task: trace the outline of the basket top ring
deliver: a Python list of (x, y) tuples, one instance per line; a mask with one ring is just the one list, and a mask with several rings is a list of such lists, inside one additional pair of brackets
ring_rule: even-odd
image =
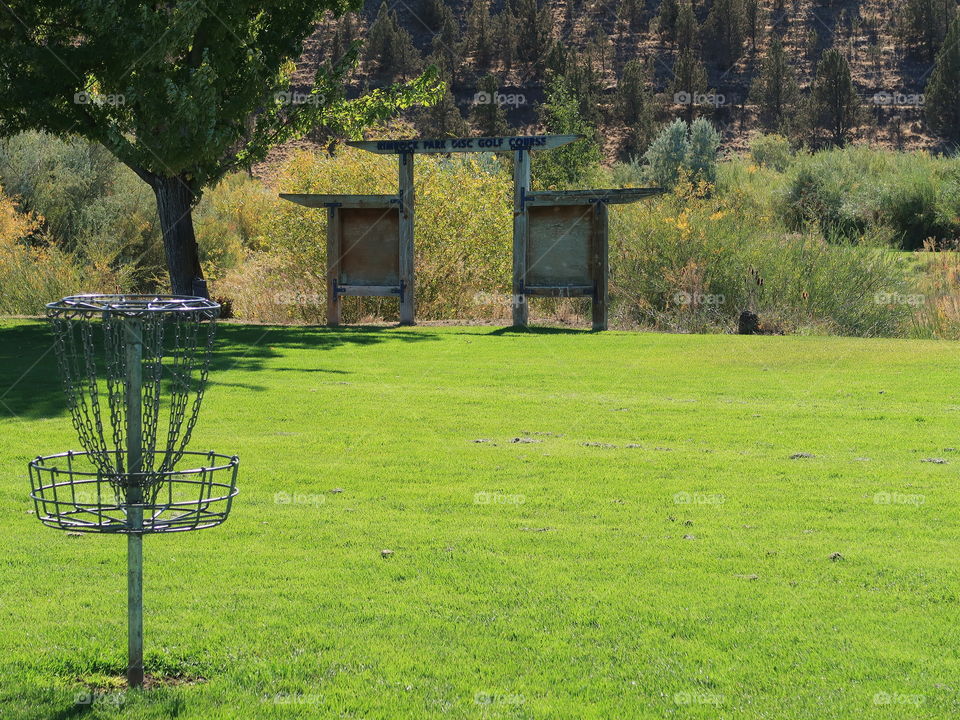
[(215, 320), (219, 315), (220, 305), (206, 298), (182, 295), (93, 294), (85, 294), (65, 297), (57, 301), (46, 305), (48, 318), (90, 318), (96, 316), (116, 316), (132, 318), (141, 318), (164, 314), (193, 316), (197, 320)]

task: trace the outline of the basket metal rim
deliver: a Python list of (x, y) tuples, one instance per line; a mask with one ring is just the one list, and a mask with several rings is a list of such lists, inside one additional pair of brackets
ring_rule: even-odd
[(106, 316), (113, 315), (133, 318), (168, 314), (172, 315), (181, 314), (194, 315), (202, 319), (216, 319), (220, 312), (220, 304), (206, 298), (186, 295), (106, 294), (89, 293), (67, 296), (46, 305), (48, 317), (80, 317), (89, 318), (97, 315)]
[[(226, 460), (224, 464), (214, 465), (207, 465), (193, 468), (181, 469), (172, 469), (168, 471), (154, 471), (143, 473), (105, 473), (99, 470), (89, 471), (78, 470), (71, 467), (43, 464), (47, 461), (65, 458), (69, 459), (91, 457), (96, 454), (85, 451), (67, 451), (59, 453), (36, 457), (29, 462), (29, 467), (39, 473), (43, 472), (56, 475), (60, 474), (72, 476), (99, 478), (120, 478), (144, 475), (167, 477), (217, 472), (239, 466), (239, 457), (235, 455), (228, 455), (220, 453), (199, 451), (182, 451), (182, 457), (193, 456)], [(143, 451), (143, 455), (162, 456), (167, 452), (160, 450)], [(125, 455), (125, 450), (111, 451), (110, 455), (118, 454)]]

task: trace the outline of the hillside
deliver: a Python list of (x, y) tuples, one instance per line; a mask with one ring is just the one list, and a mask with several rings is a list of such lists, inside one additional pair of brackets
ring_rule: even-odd
[[(674, 100), (673, 73), (679, 50), (668, 30), (662, 0), (603, 1), (561, 0), (537, 4), (536, 0), (493, 0), (413, 0), (395, 3), (373, 32), (381, 4), (367, 1), (361, 13), (321, 23), (307, 42), (295, 76), (296, 89), (307, 89), (316, 66), (339, 53), (351, 37), (364, 39), (363, 61), (352, 76), (351, 93), (411, 76), (430, 62), (449, 62), (453, 72), (445, 72), (457, 111), (475, 133), (479, 130), (472, 114), (483, 75), (494, 76), (508, 126), (520, 133), (540, 129), (537, 107), (544, 97), (545, 80), (556, 72), (558, 49), (563, 51), (567, 72), (576, 73), (580, 87), (592, 88), (583, 102), (599, 131), (608, 160), (636, 153), (626, 140), (628, 131), (619, 108), (624, 69), (630, 60), (640, 60), (649, 70), (644, 90), (657, 125), (688, 111)], [(925, 43), (923, 22), (908, 18), (906, 3), (889, 0), (792, 0), (756, 0), (755, 14), (750, 0), (727, 0), (727, 6), (748, 14), (729, 62), (711, 50), (730, 22), (711, 23), (711, 10), (724, 0), (694, 0), (696, 23), (694, 48), (706, 71), (705, 102), (694, 113), (710, 118), (721, 131), (727, 148), (741, 149), (752, 132), (763, 128), (750, 90), (775, 37), (780, 38), (803, 97), (809, 92), (818, 59), (827, 48), (837, 47), (847, 59), (862, 109), (852, 139), (900, 149), (937, 148), (939, 143), (923, 120), (922, 96), (930, 76), (936, 45)], [(435, 119), (412, 112), (408, 116), (422, 135), (438, 134)], [(547, 33), (534, 57), (522, 58), (523, 42), (536, 43), (539, 21)], [(948, 14), (957, 6), (955, 0), (930, 0)]]

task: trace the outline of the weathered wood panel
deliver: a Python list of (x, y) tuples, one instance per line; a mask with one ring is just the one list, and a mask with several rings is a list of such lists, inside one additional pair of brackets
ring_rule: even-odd
[(338, 284), (347, 285), (395, 286), (400, 284), (399, 239), (399, 209), (338, 208), (336, 213), (340, 216), (339, 241), (340, 252)]
[(540, 287), (593, 286), (595, 278), (592, 269), (593, 226), (595, 207), (590, 204), (578, 205), (542, 206), (528, 208), (529, 223), (526, 265), (526, 284)]

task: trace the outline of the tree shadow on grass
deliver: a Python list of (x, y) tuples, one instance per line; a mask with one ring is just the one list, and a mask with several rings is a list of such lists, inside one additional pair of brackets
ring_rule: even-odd
[(498, 328), (486, 334), (490, 336), (508, 336), (515, 335), (519, 336), (528, 335), (589, 335), (599, 331), (582, 328), (575, 328), (548, 326), (539, 326), (517, 327), (508, 326), (506, 327)]
[[(218, 327), (211, 364), (210, 384), (234, 385), (254, 390), (266, 390), (265, 386), (254, 383), (237, 382), (233, 379), (218, 381), (218, 374), (229, 371), (254, 372), (264, 369), (268, 361), (281, 357), (289, 350), (329, 351), (346, 346), (371, 346), (383, 343), (403, 343), (436, 340), (438, 335), (430, 332), (380, 327), (262, 326), (222, 323)], [(63, 415), (67, 412), (56, 360), (53, 337), (46, 321), (27, 321), (13, 325), (0, 325), (0, 420), (7, 418), (36, 419)], [(309, 368), (270, 368), (287, 371), (342, 373), (346, 371), (323, 368), (318, 361), (317, 367)]]

